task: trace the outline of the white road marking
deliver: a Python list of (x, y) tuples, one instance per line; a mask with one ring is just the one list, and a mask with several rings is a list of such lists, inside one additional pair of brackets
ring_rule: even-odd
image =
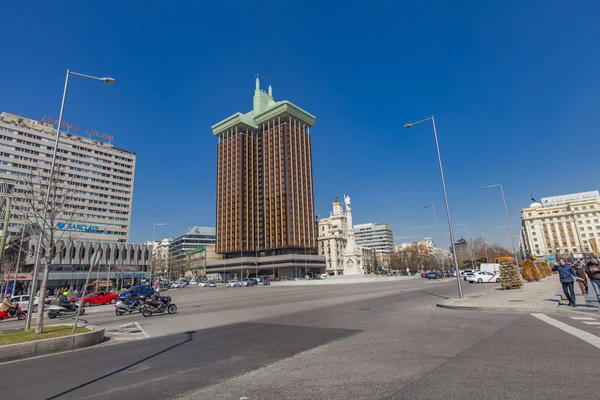
[(571, 319), (576, 320), (582, 320), (580, 321), (586, 320), (590, 321), (591, 319), (591, 321), (595, 320), (595, 318), (587, 317), (570, 317)]
[(600, 325), (600, 322), (595, 322), (583, 321), (584, 324), (591, 325)]
[(150, 338), (149, 334), (143, 329), (142, 328), (138, 322), (136, 320), (134, 323), (144, 336), (146, 338)]
[(547, 323), (584, 341), (600, 349), (600, 337), (596, 336), (592, 334), (577, 328), (571, 326), (562, 322), (547, 316), (543, 314), (536, 314), (532, 313), (531, 315)]

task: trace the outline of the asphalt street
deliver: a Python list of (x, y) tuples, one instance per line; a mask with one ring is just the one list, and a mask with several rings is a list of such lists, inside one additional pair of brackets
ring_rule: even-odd
[[(151, 338), (112, 345), (110, 339), (106, 345), (78, 351), (0, 365), (0, 373), (11, 382), (3, 388), (3, 396), (15, 399), (97, 399), (119, 398), (254, 399), (537, 399), (563, 398), (598, 399), (587, 372), (600, 369), (600, 315), (574, 319), (568, 316), (552, 316), (549, 322), (528, 314), (509, 314), (448, 310), (434, 307), (437, 299), (456, 295), (455, 281), (408, 280), (401, 282), (305, 287), (273, 287), (222, 289), (192, 288), (170, 293), (180, 309), (179, 314), (147, 318), (137, 315), (117, 318), (109, 307), (85, 315), (90, 323), (98, 325), (138, 322)], [(464, 285), (465, 293), (493, 290), (496, 285)], [(588, 342), (577, 336), (577, 332), (586, 332)]]

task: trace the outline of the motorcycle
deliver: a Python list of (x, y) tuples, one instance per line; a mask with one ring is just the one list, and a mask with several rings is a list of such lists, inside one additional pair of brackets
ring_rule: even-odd
[(114, 306), (115, 306), (115, 315), (120, 316), (126, 313), (127, 313), (131, 314), (132, 312), (137, 311), (142, 312), (142, 308), (144, 304), (144, 302), (140, 299), (136, 299), (134, 305), (132, 306), (122, 301), (118, 301)]
[(51, 305), (48, 309), (48, 317), (52, 319), (60, 316), (67, 315), (71, 313), (76, 314), (78, 308), (81, 308), (79, 315), (85, 315), (85, 308), (81, 306), (81, 302), (73, 302), (71, 303), (74, 307), (72, 309), (58, 305)]
[(26, 313), (22, 310), (18, 303), (15, 306), (16, 310), (15, 314), (12, 316), (6, 311), (0, 311), (0, 320), (4, 320), (11, 319), (16, 317), (18, 320), (22, 320), (26, 318)]
[(151, 303), (150, 299), (145, 299), (144, 305), (142, 307), (141, 312), (144, 317), (149, 317), (153, 314), (163, 313), (166, 311), (170, 314), (175, 314), (177, 311), (177, 306), (171, 302), (171, 296), (165, 296), (161, 297), (161, 301), (164, 305), (160, 311), (156, 306)]

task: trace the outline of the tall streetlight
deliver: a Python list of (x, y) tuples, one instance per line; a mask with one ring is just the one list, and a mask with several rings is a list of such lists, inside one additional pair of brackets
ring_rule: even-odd
[[(438, 223), (434, 204), (432, 204), (424, 206), (424, 208), (432, 208), (434, 219), (436, 229), (438, 244), (438, 246), (441, 245), (441, 241), (440, 236)], [(440, 258), (442, 270), (442, 275), (444, 278), (445, 274), (443, 256)]]
[(153, 246), (152, 253), (153, 254), (152, 261), (154, 264), (154, 254), (156, 249), (155, 240), (155, 234), (156, 226), (166, 226), (166, 223), (155, 223), (153, 226), (152, 245)]
[(446, 188), (440, 151), (434, 116), (412, 123), (405, 124), (402, 129), (408, 129), (415, 125), (431, 120), (432, 123), (434, 136), (436, 147), (442, 186), (448, 223), (452, 249), (456, 272), (458, 290), (459, 298), (463, 298), (463, 294), (461, 284), (459, 267), (455, 248), (453, 228), (452, 226), (451, 217), (448, 201)]
[(489, 232), (489, 230), (483, 230), (482, 233), (484, 249), (485, 249), (486, 261), (486, 263), (489, 263), (488, 250), (487, 244), (487, 240), (485, 234), (485, 232)]
[[(47, 218), (48, 204), (53, 184), (53, 178), (56, 162), (56, 158), (60, 140), (60, 131), (62, 123), (70, 76), (73, 75), (96, 80), (102, 81), (108, 84), (116, 84), (116, 79), (108, 77), (96, 77), (74, 72), (68, 69), (66, 73), (66, 76), (61, 105), (58, 123), (52, 157), (47, 188), (44, 199), (44, 205), (42, 217), (42, 224), (44, 224)], [(38, 273), (39, 271), (39, 260), (42, 249), (41, 243), (43, 236), (43, 230), (43, 226), (39, 237), (38, 250), (36, 253), (32, 278), (31, 293), (31, 299), (35, 298)], [(30, 301), (28, 307), (26, 325), (26, 329), (30, 329), (32, 312), (34, 301)], [(46, 293), (40, 293), (40, 301), (43, 301), (43, 297)], [(43, 318), (43, 313), (39, 313), (38, 319)], [(51, 242), (50, 249), (52, 244)]]
[(500, 189), (503, 202), (505, 210), (505, 213), (509, 230), (510, 237), (513, 254), (515, 258), (515, 263), (518, 273), (519, 264), (516, 249), (514, 243), (514, 239), (511, 226), (510, 221), (509, 215), (505, 199), (505, 197), (502, 184), (492, 184), (494, 185), (483, 186), (483, 189), (487, 189), (495, 187), (499, 187)]
[(475, 261), (474, 256), (473, 250), (471, 236), (470, 238), (468, 224), (466, 223), (462, 223), (464, 224), (457, 224), (460, 226), (464, 226), (466, 227), (468, 242), (468, 246), (470, 250), (471, 255), (472, 267), (474, 269), (476, 269)]

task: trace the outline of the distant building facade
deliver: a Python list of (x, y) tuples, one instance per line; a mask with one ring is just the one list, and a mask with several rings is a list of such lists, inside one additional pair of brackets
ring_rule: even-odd
[(184, 234), (172, 240), (169, 246), (169, 264), (168, 273), (169, 277), (173, 277), (177, 278), (185, 275), (186, 270), (198, 268), (197, 260), (200, 256), (192, 256), (199, 253), (200, 248), (215, 244), (216, 238), (215, 227), (210, 227), (194, 226)]
[(346, 210), (343, 209), (344, 205), (337, 197), (333, 204), (333, 210), (329, 218), (324, 218), (318, 221), (318, 246), (319, 254), (325, 256), (326, 264), (326, 272), (331, 275), (343, 275), (364, 274), (363, 249), (356, 243), (352, 226), (352, 211), (349, 197), (345, 196)]
[(590, 255), (597, 251), (600, 238), (600, 191), (595, 191), (585, 192), (542, 198), (541, 203), (533, 202), (529, 207), (521, 209), (523, 246), (526, 256), (564, 255), (573, 254)]

